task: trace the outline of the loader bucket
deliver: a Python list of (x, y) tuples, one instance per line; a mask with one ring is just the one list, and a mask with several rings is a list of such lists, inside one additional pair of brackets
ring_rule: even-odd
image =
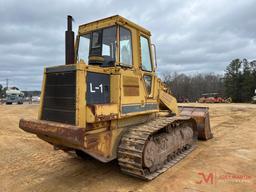
[(213, 134), (211, 133), (209, 116), (208, 107), (200, 107), (182, 106), (177, 107), (179, 108), (180, 116), (189, 116), (193, 118), (196, 121), (198, 134), (198, 139), (203, 140), (207, 140), (212, 138), (213, 136)]

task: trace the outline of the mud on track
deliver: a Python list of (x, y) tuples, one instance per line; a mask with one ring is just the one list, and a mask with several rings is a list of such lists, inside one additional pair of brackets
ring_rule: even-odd
[[(255, 191), (256, 185), (256, 105), (246, 104), (207, 104), (210, 108), (211, 122), (212, 130), (215, 138), (207, 142), (198, 142), (198, 148), (178, 164), (151, 182), (146, 182), (124, 175), (120, 172), (116, 161), (106, 164), (101, 163), (91, 158), (87, 160), (78, 159), (74, 154), (68, 154), (61, 151), (54, 151), (52, 146), (42, 141), (35, 136), (24, 132), (18, 128), (18, 122), (21, 117), (28, 118), (36, 118), (37, 114), (38, 105), (11, 105), (13, 106), (0, 105), (0, 192), (11, 191), (62, 191), (88, 191), (92, 192), (105, 191), (113, 192), (170, 191), (218, 191), (225, 192)], [(199, 104), (188, 104), (190, 105), (203, 106)]]

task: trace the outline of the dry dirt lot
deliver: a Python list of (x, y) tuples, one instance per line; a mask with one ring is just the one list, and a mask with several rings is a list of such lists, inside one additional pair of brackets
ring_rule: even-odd
[(74, 155), (65, 153), (61, 151), (54, 151), (52, 146), (40, 140), (35, 136), (28, 133), (24, 132), (18, 128), (18, 122), (21, 117), (28, 118), (36, 118), (38, 105), (16, 105), (10, 106), (0, 105), (0, 192), (11, 191), (47, 191), (62, 192), (66, 191), (113, 192), (144, 192), (157, 191), (161, 192), (174, 191), (188, 191), (239, 192), (256, 191), (256, 105), (246, 104), (209, 104), (211, 117), (211, 124), (214, 135), (212, 140), (205, 142), (198, 142), (198, 146), (189, 156), (160, 176), (151, 182), (146, 182), (124, 175), (120, 172), (116, 161), (106, 164), (101, 163), (93, 159), (83, 160), (78, 158)]

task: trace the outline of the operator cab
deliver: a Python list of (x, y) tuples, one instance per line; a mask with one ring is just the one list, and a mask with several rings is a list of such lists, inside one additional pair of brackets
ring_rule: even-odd
[[(90, 65), (96, 65), (102, 67), (113, 67), (118, 65), (122, 67), (137, 68), (141, 67), (141, 69), (147, 72), (151, 72), (155, 70), (156, 66), (152, 64), (156, 65), (155, 56), (155, 47), (151, 47), (150, 38), (151, 35), (149, 31), (126, 19), (120, 16), (116, 15), (111, 17), (100, 20), (79, 26), (78, 35), (76, 41), (76, 55), (75, 57), (76, 63), (84, 63)], [(140, 38), (138, 45), (136, 36), (137, 38), (138, 34)], [(138, 55), (138, 51), (142, 52)]]

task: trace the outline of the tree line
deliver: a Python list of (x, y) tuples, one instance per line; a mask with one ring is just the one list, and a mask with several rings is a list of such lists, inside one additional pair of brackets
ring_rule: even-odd
[(200, 74), (188, 75), (181, 73), (174, 73), (172, 74), (164, 74), (164, 81), (169, 89), (171, 90), (172, 94), (176, 97), (178, 101), (181, 101), (187, 99), (194, 102), (198, 100), (202, 95), (202, 94), (209, 93), (219, 93), (220, 97), (225, 95), (224, 84), (224, 80), (222, 75), (215, 74), (211, 73), (205, 74)]
[(227, 98), (231, 97), (233, 102), (250, 102), (256, 88), (256, 60), (250, 61), (250, 62), (246, 59), (233, 59), (230, 63), (226, 68), (224, 75), (217, 74), (211, 73), (202, 74), (200, 73), (191, 75), (187, 75), (183, 73), (178, 73), (164, 74), (163, 79), (167, 86), (178, 100), (182, 100), (187, 99), (190, 101), (197, 101), (203, 94), (208, 93), (218, 93), (220, 97)]

